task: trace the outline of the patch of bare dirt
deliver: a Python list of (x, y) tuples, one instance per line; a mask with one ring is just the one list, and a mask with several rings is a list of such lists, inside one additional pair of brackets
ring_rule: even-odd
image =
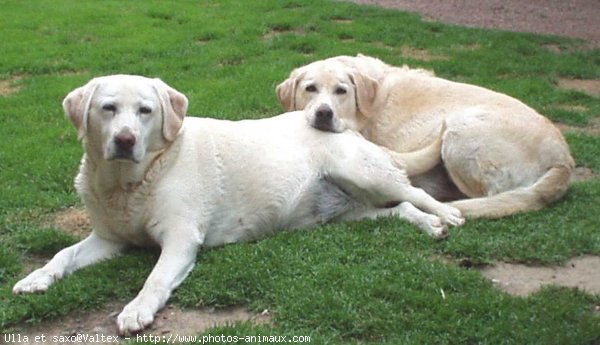
[(581, 133), (594, 136), (600, 136), (600, 117), (591, 120), (590, 123), (582, 127), (578, 126), (574, 126), (560, 123), (554, 123), (563, 133), (571, 132), (572, 133)]
[(558, 87), (568, 90), (578, 91), (593, 97), (600, 98), (600, 80), (587, 80), (581, 79), (561, 78), (558, 82)]
[(452, 47), (465, 51), (474, 51), (479, 50), (483, 47), (479, 44), (463, 44), (459, 45), (455, 45)]
[(553, 285), (577, 288), (592, 294), (600, 294), (600, 257), (596, 256), (582, 256), (570, 260), (563, 266), (544, 267), (536, 266), (529, 266), (521, 264), (499, 263), (492, 266), (485, 267), (480, 270), (483, 275), (494, 282), (499, 288), (515, 296), (526, 296), (537, 291), (544, 286)]
[(24, 277), (35, 270), (44, 266), (48, 262), (50, 258), (48, 257), (44, 257), (37, 255), (29, 255), (24, 259), (23, 264), (22, 277)]
[(86, 237), (90, 233), (92, 228), (89, 217), (84, 207), (70, 207), (55, 214), (49, 225), (81, 238)]
[(450, 59), (447, 56), (435, 54), (423, 49), (419, 49), (407, 46), (401, 46), (401, 55), (405, 57), (411, 58), (424, 61), (442, 60), (446, 60)]
[(305, 35), (305, 32), (303, 28), (291, 29), (272, 28), (271, 30), (262, 36), (262, 40), (264, 41), (268, 41), (276, 37), (286, 33), (293, 33), (297, 35)]
[(351, 19), (337, 18), (339, 19), (334, 19), (334, 23), (335, 22), (339, 24), (349, 24), (353, 22)]
[(397, 51), (400, 55), (404, 57), (424, 61), (443, 60), (447, 60), (450, 58), (444, 55), (431, 53), (431, 52), (426, 50), (404, 45), (399, 48), (399, 52), (397, 47), (387, 45), (382, 42), (376, 42), (375, 45), (392, 51)]
[[(226, 325), (238, 322), (251, 322), (255, 324), (267, 324), (272, 322), (267, 311), (259, 314), (254, 314), (241, 307), (221, 309), (206, 308), (197, 310), (185, 310), (169, 305), (158, 313), (152, 326), (139, 336), (150, 335), (164, 339), (174, 339), (178, 336), (194, 336), (212, 327)], [(53, 337), (74, 337), (72, 339), (78, 339), (76, 337), (92, 336), (117, 339), (116, 326), (116, 318), (124, 305), (112, 302), (100, 310), (76, 312), (66, 317), (55, 320), (46, 321), (36, 325), (24, 325), (11, 331), (15, 334), (20, 334), (22, 339), (27, 336), (29, 340), (18, 344), (60, 344), (65, 342), (52, 341), (61, 339)], [(76, 344), (97, 344), (97, 342), (79, 340)], [(120, 342), (127, 341), (127, 338), (118, 338)], [(41, 342), (41, 335), (45, 336), (45, 342)], [(39, 341), (35, 341), (37, 335)], [(136, 336), (130, 338), (135, 340)]]
[(556, 106), (554, 106), (558, 109), (575, 112), (585, 112), (589, 110), (589, 108), (585, 106), (580, 105), (564, 104), (560, 104)]
[(595, 175), (591, 168), (584, 167), (576, 167), (573, 172), (572, 176), (571, 177), (571, 182), (577, 182), (588, 181), (592, 179), (596, 178), (596, 173)]
[(17, 75), (5, 80), (0, 80), (0, 97), (4, 97), (9, 96), (16, 93), (20, 91), (21, 87), (21, 86), (16, 83), (23, 78), (22, 77)]
[(560, 53), (562, 52), (562, 48), (559, 45), (555, 44), (547, 44), (543, 46), (545, 49), (553, 53)]

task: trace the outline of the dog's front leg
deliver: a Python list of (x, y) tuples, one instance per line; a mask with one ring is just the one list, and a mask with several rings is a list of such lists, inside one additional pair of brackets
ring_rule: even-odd
[(127, 304), (117, 319), (118, 330), (120, 335), (127, 335), (139, 332), (148, 326), (153, 322), (155, 313), (163, 307), (174, 289), (179, 286), (192, 269), (194, 265), (198, 248), (204, 241), (200, 238), (189, 238), (190, 236), (170, 232), (170, 236), (163, 240), (161, 253), (157, 263), (136, 298)]
[(122, 243), (113, 242), (97, 236), (93, 231), (87, 238), (75, 244), (60, 251), (43, 267), (32, 272), (28, 276), (17, 283), (13, 288), (13, 293), (17, 294), (22, 293), (42, 292), (47, 290), (51, 284), (78, 269), (92, 264), (102, 260), (116, 256), (122, 252), (126, 245)]

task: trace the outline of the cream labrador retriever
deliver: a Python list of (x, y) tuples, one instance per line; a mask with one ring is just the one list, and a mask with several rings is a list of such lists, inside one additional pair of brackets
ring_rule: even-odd
[[(317, 129), (334, 132), (341, 132), (347, 129), (358, 131), (367, 139), (396, 153), (393, 158), (409, 165), (416, 159), (419, 167), (411, 178), (414, 185), (422, 188), (438, 200), (458, 200), (449, 203), (459, 209), (465, 217), (498, 217), (540, 208), (562, 197), (567, 190), (574, 163), (562, 134), (550, 121), (523, 103), (509, 96), (480, 87), (441, 79), (424, 70), (392, 67), (377, 59), (358, 54), (358, 57), (340, 56), (315, 62), (296, 69), (275, 89), (281, 103), (287, 111), (307, 109), (308, 122)], [(438, 140), (439, 127), (445, 123), (440, 152), (436, 152), (438, 145), (430, 145), (434, 150), (426, 150), (425, 156), (411, 158), (402, 152), (416, 150)]]
[(439, 203), (421, 190), (411, 186), (403, 172), (393, 166), (387, 154), (355, 133), (332, 134), (313, 129), (300, 113), (289, 113), (263, 120), (229, 121), (201, 118), (184, 118), (188, 102), (185, 96), (159, 80), (136, 76), (118, 75), (98, 78), (71, 92), (63, 102), (64, 109), (76, 128), (85, 150), (75, 184), (91, 218), (93, 231), (86, 239), (59, 252), (51, 261), (16, 284), (13, 293), (44, 292), (52, 283), (80, 268), (120, 254), (128, 245), (145, 246), (158, 245), (162, 249), (158, 261), (137, 297), (126, 306), (117, 318), (118, 331), (123, 335), (140, 331), (152, 323), (155, 313), (164, 306), (171, 293), (193, 268), (198, 248), (256, 239), (282, 229), (298, 229), (329, 221), (394, 216), (406, 219), (433, 236), (442, 236), (447, 225), (459, 225), (464, 221), (456, 208)]

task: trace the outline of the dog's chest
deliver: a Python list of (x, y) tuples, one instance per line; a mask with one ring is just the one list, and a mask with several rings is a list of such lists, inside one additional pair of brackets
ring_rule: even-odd
[(87, 188), (78, 189), (90, 216), (91, 221), (95, 231), (102, 237), (116, 241), (130, 243), (141, 246), (155, 245), (155, 241), (147, 231), (148, 208), (151, 198), (149, 186), (142, 184), (128, 189), (115, 188), (107, 190), (97, 187), (92, 189), (88, 184)]

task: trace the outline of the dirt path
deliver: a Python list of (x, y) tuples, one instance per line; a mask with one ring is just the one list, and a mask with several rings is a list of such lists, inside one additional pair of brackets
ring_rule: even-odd
[(494, 28), (506, 30), (558, 35), (586, 40), (591, 48), (600, 48), (600, 0), (536, 0), (532, 1), (512, 0), (488, 0), (484, 1), (472, 0), (450, 0), (446, 1), (432, 0), (351, 0), (356, 3), (365, 4), (380, 5), (385, 7), (420, 13), (426, 20), (437, 21), (471, 27)]
[(582, 256), (569, 260), (564, 266), (529, 266), (521, 264), (499, 263), (492, 266), (485, 267), (481, 270), (482, 274), (496, 284), (499, 288), (517, 296), (526, 296), (537, 291), (544, 286), (549, 285), (553, 285), (569, 287), (576, 287), (591, 294), (600, 294), (600, 275), (597, 268), (600, 267), (600, 257), (596, 256)]

